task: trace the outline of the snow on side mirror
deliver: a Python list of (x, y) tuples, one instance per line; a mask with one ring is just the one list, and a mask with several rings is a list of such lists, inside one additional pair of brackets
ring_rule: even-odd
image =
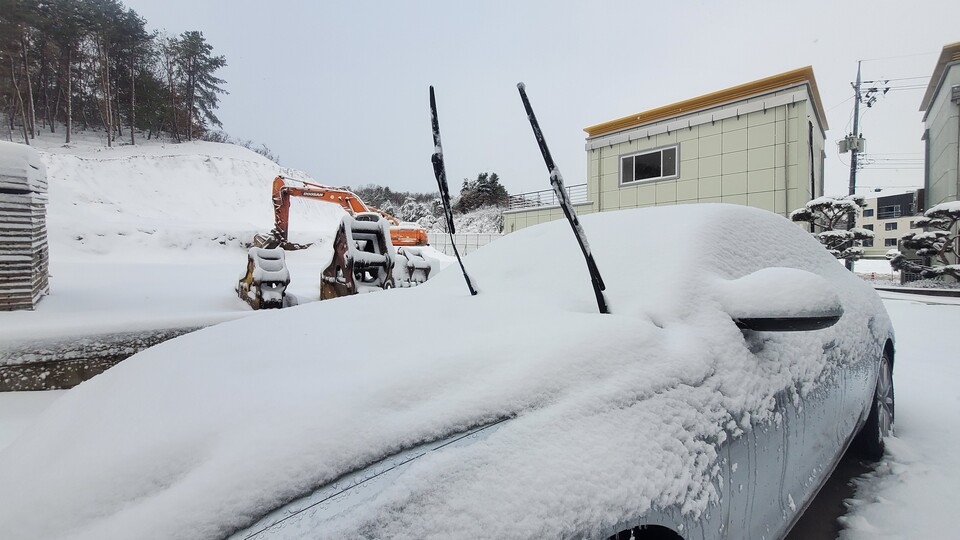
[(720, 281), (717, 286), (717, 298), (725, 310), (741, 329), (770, 332), (801, 331), (817, 330), (829, 327), (836, 323), (843, 314), (842, 306), (833, 286), (821, 276), (806, 271), (790, 268), (773, 267), (765, 268), (737, 279)]

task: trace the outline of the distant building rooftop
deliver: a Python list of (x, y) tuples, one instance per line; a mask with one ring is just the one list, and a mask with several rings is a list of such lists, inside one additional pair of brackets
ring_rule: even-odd
[(923, 97), (919, 111), (926, 112), (936, 94), (937, 90), (941, 84), (947, 65), (956, 62), (960, 62), (960, 41), (944, 46), (936, 64), (926, 91)]
[(593, 137), (619, 131), (664, 119), (705, 109), (719, 105), (749, 98), (756, 95), (804, 83), (809, 85), (817, 116), (824, 130), (828, 128), (812, 67), (808, 66), (794, 70), (682, 101), (603, 123), (584, 128), (589, 137)]

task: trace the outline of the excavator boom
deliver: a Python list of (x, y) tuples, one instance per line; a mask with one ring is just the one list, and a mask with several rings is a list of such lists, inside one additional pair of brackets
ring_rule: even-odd
[(272, 242), (262, 237), (261, 242), (268, 247), (273, 247), (270, 243), (288, 249), (298, 249), (305, 246), (288, 242), (290, 201), (291, 197), (300, 197), (339, 205), (352, 216), (369, 213), (376, 213), (391, 222), (390, 233), (391, 240), (394, 246), (424, 246), (429, 244), (425, 230), (413, 224), (408, 225), (401, 223), (391, 215), (378, 209), (366, 205), (359, 196), (348, 190), (302, 181), (303, 186), (288, 185), (284, 176), (278, 176), (273, 181), (272, 194), (275, 216), (275, 226), (272, 232)]

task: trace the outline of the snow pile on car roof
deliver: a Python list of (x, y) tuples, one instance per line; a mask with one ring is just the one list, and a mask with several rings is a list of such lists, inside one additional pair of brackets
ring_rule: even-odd
[[(785, 390), (803, 396), (829, 369), (820, 350), (825, 338), (854, 353), (876, 353), (870, 332), (885, 336), (888, 323), (876, 294), (835, 262), (810, 235), (783, 218), (755, 209), (722, 205), (693, 205), (591, 215), (582, 219), (607, 288), (612, 315), (598, 315), (586, 268), (567, 223), (556, 222), (513, 233), (467, 257), (465, 263), (481, 294), (471, 298), (456, 267), (446, 270), (421, 287), (317, 303), (218, 325), (151, 348), (65, 394), (32, 429), (0, 454), (0, 517), (6, 538), (204, 538), (228, 535), (281, 504), (397, 451), (503, 418), (513, 418), (483, 442), (422, 459), (366, 507), (342, 514), (317, 536), (355, 537), (372, 528), (383, 536), (559, 536), (620, 520), (652, 506), (678, 505), (696, 515), (718, 499), (717, 444), (771, 418), (774, 395)], [(822, 331), (771, 336), (756, 357), (723, 307), (718, 280), (733, 280), (770, 265), (810, 270), (831, 282), (846, 311), (840, 323)], [(573, 500), (578, 513), (565, 512)]]

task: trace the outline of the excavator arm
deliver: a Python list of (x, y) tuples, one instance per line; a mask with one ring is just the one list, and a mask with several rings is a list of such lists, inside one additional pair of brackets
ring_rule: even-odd
[(291, 197), (300, 197), (339, 205), (352, 216), (368, 213), (376, 213), (391, 222), (390, 234), (392, 243), (396, 246), (421, 246), (428, 245), (426, 231), (420, 227), (401, 224), (398, 220), (389, 214), (373, 207), (368, 207), (359, 196), (348, 190), (302, 181), (303, 186), (294, 186), (287, 184), (285, 176), (278, 176), (273, 180), (272, 195), (275, 217), (275, 226), (272, 232), (276, 244), (287, 249), (297, 249), (304, 246), (290, 243), (288, 238), (290, 202)]

